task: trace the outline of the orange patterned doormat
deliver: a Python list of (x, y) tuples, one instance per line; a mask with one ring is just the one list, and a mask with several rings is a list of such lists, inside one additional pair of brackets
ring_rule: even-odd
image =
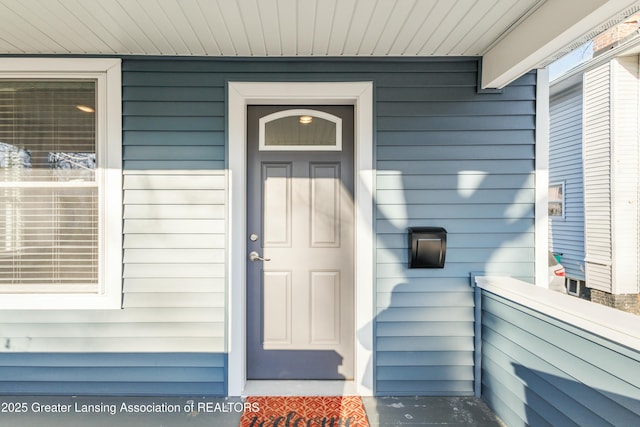
[(246, 401), (245, 408), (247, 408), (241, 418), (240, 427), (369, 427), (368, 421), (362, 401), (359, 396), (249, 396)]

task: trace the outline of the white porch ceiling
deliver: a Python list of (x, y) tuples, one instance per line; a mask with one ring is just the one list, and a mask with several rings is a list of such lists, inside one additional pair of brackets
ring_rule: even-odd
[[(358, 56), (394, 57), (399, 56), (483, 56), (492, 51), (505, 39), (543, 9), (554, 11), (561, 5), (589, 12), (598, 9), (597, 24), (613, 19), (637, 2), (628, 0), (258, 0), (0, 0), (0, 54), (78, 54), (261, 57)], [(573, 39), (561, 39), (562, 48), (573, 41), (580, 31), (572, 33)], [(534, 29), (544, 33), (544, 27)]]

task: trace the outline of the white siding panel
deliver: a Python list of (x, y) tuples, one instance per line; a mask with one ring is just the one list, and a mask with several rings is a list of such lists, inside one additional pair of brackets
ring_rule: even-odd
[(612, 63), (613, 85), (612, 109), (613, 113), (612, 189), (613, 253), (612, 291), (616, 294), (638, 294), (640, 277), (638, 264), (639, 256), (639, 222), (640, 218), (638, 210), (639, 178), (640, 165), (639, 156), (638, 120), (639, 116), (639, 89), (638, 56), (617, 57)]
[(584, 137), (585, 179), (586, 257), (595, 264), (587, 266), (587, 283), (589, 287), (616, 294), (637, 293), (640, 279), (638, 260), (640, 255), (637, 243), (639, 234), (638, 193), (639, 188), (638, 173), (640, 169), (638, 141), (639, 88), (638, 79), (638, 56), (619, 57), (585, 75), (585, 126)]
[(226, 179), (225, 175), (219, 174), (179, 174), (167, 174), (169, 175), (159, 174), (155, 175), (143, 174), (131, 175), (133, 174), (125, 174), (124, 179), (124, 190), (134, 189), (145, 190), (151, 190), (158, 189), (162, 190), (173, 189), (224, 189)]
[[(7, 316), (3, 316), (3, 324), (20, 324), (24, 323), (53, 324), (76, 324), (80, 322), (84, 325), (99, 323), (133, 323), (141, 325), (158, 322), (183, 324), (207, 322), (220, 322), (225, 320), (225, 310), (220, 308), (189, 308), (163, 307), (161, 308), (139, 308), (118, 311), (116, 316), (113, 311), (40, 311), (36, 312), (30, 311), (6, 311)], [(137, 346), (130, 351), (144, 351), (144, 346)], [(65, 329), (61, 329), (61, 337), (64, 337)], [(72, 347), (67, 351), (74, 351)]]
[(224, 278), (128, 278), (124, 280), (124, 289), (126, 293), (147, 293), (151, 292), (166, 293), (176, 292), (174, 291), (179, 288), (182, 292), (212, 292), (221, 293), (225, 291), (226, 286)]
[[(147, 323), (139, 325), (132, 323), (88, 324), (80, 328), (73, 324), (41, 324), (37, 323), (14, 325), (0, 325), (0, 332), (2, 336), (10, 339), (14, 337), (49, 338), (60, 338), (60, 329), (67, 329), (66, 338), (82, 338), (89, 334), (90, 336), (110, 338), (136, 338), (141, 332), (146, 337), (160, 337), (173, 336), (178, 337), (184, 335), (184, 325), (177, 323), (159, 323)], [(224, 322), (213, 323), (204, 322), (190, 324), (190, 335), (194, 337), (205, 337), (210, 336), (212, 330), (222, 334), (224, 326)]]
[(219, 205), (127, 205), (124, 209), (124, 219), (216, 219), (224, 219), (226, 212), (225, 206)]
[(221, 234), (225, 232), (225, 220), (191, 219), (129, 219), (124, 221), (124, 232), (134, 234), (156, 233), (157, 234), (171, 234), (175, 233), (180, 234), (219, 233)]
[(124, 236), (124, 248), (203, 248), (224, 248), (225, 242), (225, 236), (217, 234), (206, 234), (202, 233), (198, 234), (157, 234), (151, 233), (149, 234), (129, 234)]
[[(590, 287), (611, 293), (611, 278), (601, 273), (602, 265), (611, 262), (612, 255), (611, 232), (611, 161), (610, 152), (611, 130), (610, 101), (610, 64), (608, 63), (585, 73), (584, 88), (584, 133), (583, 146), (584, 168), (585, 206), (585, 248), (587, 264), (587, 281)], [(593, 266), (594, 261), (599, 264)]]
[[(125, 295), (124, 302), (124, 306), (128, 308), (169, 307), (215, 307), (224, 308), (224, 294), (210, 293), (187, 293), (183, 292), (169, 293), (153, 293), (134, 293)], [(219, 331), (221, 337), (225, 331)]]
[(96, 353), (111, 352), (115, 353), (122, 352), (177, 352), (204, 352), (219, 353), (224, 351), (224, 338), (198, 337), (187, 337), (183, 336), (176, 337), (119, 337), (115, 338), (103, 337), (62, 338), (58, 337), (52, 338), (16, 338), (11, 340), (11, 347), (7, 350), (18, 352), (50, 352), (54, 353), (74, 351), (75, 352)]
[(217, 278), (224, 277), (225, 273), (225, 268), (223, 264), (189, 264), (185, 263), (159, 264), (152, 263), (144, 264), (133, 264), (129, 263), (124, 265), (124, 278), (166, 278), (195, 277), (199, 278), (210, 277)]
[(211, 204), (224, 204), (225, 192), (221, 190), (181, 190), (169, 189), (171, 190), (126, 190), (124, 193), (124, 203), (127, 204)]
[(127, 263), (217, 263), (225, 262), (226, 257), (224, 249), (195, 249), (191, 248), (171, 249), (161, 248), (163, 249), (126, 249), (124, 253), (124, 262)]
[[(6, 351), (95, 353), (104, 352), (174, 353), (197, 352), (224, 353), (226, 284), (225, 262), (226, 200), (226, 171), (219, 169), (201, 169), (202, 152), (207, 153), (207, 160), (225, 161), (216, 132), (196, 132), (197, 145), (185, 145), (184, 140), (191, 141), (192, 133), (160, 128), (142, 138), (136, 124), (155, 119), (172, 122), (163, 115), (175, 110), (173, 100), (185, 94), (175, 90), (183, 86), (183, 81), (164, 87), (152, 87), (155, 96), (147, 97), (143, 92), (128, 92), (127, 76), (132, 70), (124, 71), (125, 92), (129, 94), (123, 105), (124, 114), (134, 114), (141, 120), (123, 126), (129, 156), (140, 157), (140, 162), (126, 164), (123, 173), (124, 215), (123, 290), (122, 309), (100, 311), (78, 310), (74, 311), (0, 312), (0, 332), (10, 340)], [(165, 170), (145, 167), (155, 165), (147, 161), (150, 154), (157, 159), (159, 154), (171, 167)], [(197, 49), (198, 41), (188, 34), (182, 34), (190, 49)], [(172, 47), (162, 42), (158, 47), (165, 52)], [(146, 169), (131, 168), (133, 164)], [(187, 164), (194, 170), (184, 169)], [(170, 152), (178, 153), (172, 158)]]

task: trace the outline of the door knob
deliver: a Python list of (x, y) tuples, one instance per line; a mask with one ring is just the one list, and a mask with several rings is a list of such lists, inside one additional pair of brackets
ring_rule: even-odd
[(253, 251), (249, 253), (249, 260), (253, 262), (258, 261), (270, 261), (270, 259), (261, 257), (256, 251)]

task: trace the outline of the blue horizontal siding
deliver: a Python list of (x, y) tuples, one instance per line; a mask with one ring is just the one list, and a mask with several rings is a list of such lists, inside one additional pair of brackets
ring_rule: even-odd
[(568, 426), (603, 425), (628, 426), (640, 424), (640, 353), (490, 293), (483, 291), (482, 304), (482, 374), (483, 396), (503, 420), (510, 426)]
[(123, 115), (127, 116), (148, 115), (152, 114), (156, 116), (181, 116), (204, 117), (218, 116), (223, 117), (225, 114), (225, 106), (224, 102), (188, 101), (179, 101), (175, 100), (171, 102), (161, 103), (156, 100), (150, 101), (135, 101), (131, 100), (125, 102), (123, 106)]
[(457, 171), (461, 172), (470, 171), (485, 171), (497, 174), (506, 174), (533, 173), (534, 169), (534, 160), (513, 159), (499, 160), (416, 160), (410, 159), (402, 161), (380, 159), (379, 157), (377, 163), (379, 172), (392, 171), (407, 175), (435, 175), (450, 174)]
[(535, 129), (535, 122), (534, 117), (530, 115), (512, 116), (507, 120), (503, 117), (496, 115), (485, 116), (478, 113), (478, 116), (466, 116), (462, 119), (456, 116), (437, 116), (409, 117), (390, 117), (382, 116), (378, 118), (378, 125), (381, 130), (386, 131), (405, 131), (428, 130), (450, 130), (454, 131), (465, 130), (485, 131), (490, 130), (518, 130)]
[[(183, 87), (179, 82), (172, 86), (166, 86), (159, 90), (155, 87), (132, 86), (127, 86), (123, 87), (122, 99), (124, 103), (133, 102), (147, 102), (151, 101), (158, 102), (168, 102), (172, 105), (175, 103), (188, 102), (192, 103), (197, 102), (205, 102), (209, 103), (225, 98), (225, 91), (224, 87)], [(124, 115), (130, 112), (132, 107), (126, 106), (123, 110)], [(153, 108), (173, 108), (170, 106), (161, 107), (157, 106)], [(140, 63), (136, 64), (139, 68)]]
[[(527, 74), (498, 93), (477, 94), (478, 61), (474, 58), (397, 59), (193, 59), (128, 57), (123, 59), (123, 136), (125, 177), (135, 175), (157, 177), (167, 170), (187, 177), (196, 172), (220, 177), (227, 166), (226, 127), (226, 85), (228, 81), (371, 81), (374, 85), (374, 150), (377, 187), (375, 194), (375, 292), (376, 312), (373, 368), (376, 394), (473, 395), (474, 309), (472, 290), (467, 286), (470, 271), (497, 271), (523, 278), (533, 277), (533, 192), (536, 73)], [(124, 189), (125, 215), (154, 207), (154, 218), (125, 217), (125, 248), (139, 251), (125, 259), (125, 308), (99, 318), (103, 324), (122, 322), (121, 317), (139, 315), (140, 322), (186, 324), (211, 322), (210, 336), (190, 336), (190, 345), (205, 350), (170, 354), (173, 338), (168, 335), (165, 353), (155, 348), (147, 353), (70, 353), (66, 362), (63, 355), (3, 353), (0, 357), (0, 372), (12, 372), (11, 381), (0, 382), (0, 393), (49, 394), (226, 394), (226, 307), (226, 267), (218, 258), (204, 264), (182, 259), (170, 264), (155, 261), (143, 250), (169, 247), (225, 251), (226, 218), (202, 218), (200, 212), (225, 212), (226, 182), (211, 189), (194, 181), (192, 188), (144, 186)], [(406, 227), (424, 225), (444, 226), (449, 232), (449, 247), (444, 270), (407, 269)], [(182, 318), (163, 319), (167, 308), (179, 306)], [(194, 205), (201, 209), (195, 218), (183, 208)], [(127, 339), (147, 339), (143, 328)], [(198, 224), (206, 224), (206, 235), (197, 232)], [(215, 313), (215, 322), (205, 318), (207, 313)]]
[(474, 130), (448, 130), (444, 131), (428, 130), (407, 132), (401, 131), (386, 131), (378, 130), (376, 144), (378, 147), (385, 146), (392, 146), (401, 141), (404, 146), (411, 145), (427, 146), (472, 145), (515, 145), (520, 144), (529, 145), (534, 136), (534, 131), (530, 129), (521, 129), (515, 130), (509, 129), (507, 130), (495, 130), (482, 132), (478, 132)]
[(394, 101), (418, 101), (423, 102), (427, 101), (460, 102), (471, 102), (475, 103), (480, 102), (497, 101), (501, 102), (508, 101), (535, 101), (535, 88), (532, 86), (522, 86), (512, 85), (503, 89), (501, 93), (492, 94), (488, 93), (483, 94), (482, 97), (478, 97), (477, 88), (473, 87), (434, 87), (424, 88), (420, 87), (412, 88), (403, 88), (399, 87), (389, 88), (382, 87), (377, 90), (377, 100), (381, 102)]
[[(482, 189), (516, 189), (523, 188), (534, 189), (534, 180), (532, 176), (528, 174), (497, 174), (487, 175), (480, 171), (464, 173), (464, 176), (471, 178), (473, 182), (466, 183), (461, 182), (460, 175), (455, 174), (432, 176), (426, 181), (422, 175), (410, 175), (400, 176), (400, 174), (386, 173), (382, 173), (377, 176), (376, 184), (377, 190), (386, 190), (390, 189), (395, 190), (448, 189), (454, 191), (461, 189), (475, 189), (475, 181), (482, 180)], [(382, 153), (380, 146), (377, 153)]]
[[(473, 393), (473, 320), (474, 304), (471, 290), (466, 285), (470, 271), (491, 271), (531, 280), (533, 276), (533, 254), (534, 184), (535, 74), (528, 74), (498, 94), (477, 94), (474, 89), (459, 86), (464, 75), (407, 88), (405, 83), (377, 85), (376, 152), (377, 183), (376, 200), (376, 279), (378, 283), (376, 336), (376, 390), (378, 394), (464, 395)], [(406, 228), (413, 226), (443, 226), (448, 232), (446, 263), (443, 270), (407, 269)]]
[[(174, 59), (142, 57), (137, 62), (132, 60), (123, 64), (123, 70), (142, 72), (149, 71), (166, 73), (179, 72), (234, 74), (247, 74), (259, 71), (266, 74), (282, 75), (284, 73), (293, 79), (299, 78), (312, 74), (328, 74), (325, 79), (330, 79), (334, 73), (346, 72), (358, 75), (374, 72), (379, 73), (455, 73), (476, 72), (477, 64), (475, 60), (467, 58), (433, 58), (418, 60), (409, 58), (367, 59), (357, 59), (337, 58), (294, 60), (282, 58), (218, 58), (214, 60), (203, 58), (180, 61)], [(429, 66), (424, 66), (427, 61)]]
[(549, 223), (549, 249), (555, 252), (562, 253), (562, 263), (566, 270), (566, 275), (574, 279), (585, 280), (584, 194), (582, 145), (583, 127), (583, 106), (582, 85), (580, 84), (554, 96), (550, 101), (550, 137), (549, 160), (549, 177), (550, 183), (564, 183), (565, 211), (564, 218), (551, 217)]
[(71, 395), (94, 396), (224, 396), (227, 388), (221, 383), (196, 383), (192, 382), (182, 383), (172, 383), (157, 382), (150, 384), (135, 382), (123, 382), (113, 383), (99, 382), (95, 383), (83, 381), (73, 382), (67, 381), (63, 382), (25, 382), (0, 384), (0, 394), (15, 396), (20, 395)]
[(164, 131), (174, 131), (178, 130), (185, 131), (225, 131), (225, 122), (223, 117), (203, 117), (163, 116), (125, 116), (123, 119), (123, 127), (129, 130), (137, 131), (141, 130)]
[(414, 101), (410, 104), (406, 102), (383, 102), (378, 109), (378, 115), (386, 117), (399, 117), (452, 116), (460, 117), (475, 116), (490, 116), (499, 115), (503, 116), (526, 115), (530, 115), (535, 113), (535, 102), (531, 100), (506, 100), (501, 102), (489, 101), (478, 101), (473, 102), (447, 101), (434, 102), (432, 101)]
[(502, 150), (493, 145), (483, 145), (477, 144), (473, 146), (462, 145), (458, 146), (453, 145), (441, 146), (413, 146), (415, 145), (403, 146), (398, 145), (390, 146), (382, 146), (377, 148), (378, 157), (390, 160), (404, 160), (408, 159), (417, 160), (456, 160), (465, 159), (484, 160), (491, 159), (495, 160), (504, 159), (534, 159), (534, 148), (528, 145), (517, 145), (507, 150)]
[[(125, 61), (125, 98), (142, 100), (124, 110), (129, 131), (124, 144), (139, 147), (129, 152), (126, 167), (169, 168), (171, 163), (152, 150), (164, 145), (184, 148), (176, 167), (223, 167), (223, 152), (208, 151), (198, 159), (196, 146), (222, 146), (224, 117), (220, 112), (220, 102), (224, 101), (224, 86), (227, 81), (373, 81), (375, 89), (375, 151), (378, 186), (376, 193), (376, 257), (377, 303), (375, 363), (377, 394), (471, 394), (473, 390), (473, 301), (467, 284), (469, 271), (496, 269), (521, 277), (533, 276), (533, 189), (535, 106), (535, 74), (528, 74), (503, 90), (501, 94), (477, 94), (477, 63), (476, 59), (447, 59), (423, 60), (223, 60), (163, 61), (142, 59)], [(439, 225), (450, 231), (450, 248), (446, 269), (438, 271), (406, 269), (406, 226)], [(192, 110), (200, 104), (210, 113), (209, 120), (197, 111), (194, 118), (179, 111), (181, 105)], [(480, 174), (464, 182), (459, 177), (471, 172)], [(504, 254), (496, 256), (496, 248), (510, 248)], [(176, 100), (176, 105), (151, 105), (155, 102), (166, 103)], [(156, 94), (152, 87), (163, 87), (162, 94)], [(412, 366), (422, 374), (409, 375)], [(144, 118), (145, 107), (154, 119)], [(158, 132), (151, 127), (159, 126), (167, 132)], [(440, 357), (443, 353), (452, 356), (445, 360)]]
[(225, 395), (225, 377), (226, 355), (211, 353), (5, 353), (0, 355), (0, 394), (21, 395), (46, 394), (51, 395), (141, 395), (147, 396), (160, 395)]
[[(476, 71), (466, 72), (391, 72), (377, 72), (372, 68), (368, 71), (375, 74), (377, 83), (383, 87), (440, 87), (444, 85), (459, 87), (467, 86), (475, 88), (477, 81)], [(178, 81), (182, 87), (225, 87), (229, 73), (196, 72), (192, 70), (182, 72), (128, 72), (123, 75), (123, 84), (127, 86), (157, 87), (170, 86), (175, 86)], [(268, 77), (272, 77), (277, 81), (315, 81), (319, 80), (348, 81), (354, 80), (354, 76), (365, 74), (355, 72), (342, 64), (334, 69), (329, 77), (321, 72), (310, 72), (295, 77), (295, 68), (285, 71), (288, 67), (282, 67), (279, 71), (275, 72), (256, 71), (259, 64), (248, 64), (249, 68), (242, 70), (238, 69), (235, 74), (241, 74), (245, 81), (266, 81)]]
[(170, 145), (168, 146), (182, 145), (182, 141), (188, 141), (188, 146), (199, 146), (203, 145), (210, 146), (224, 146), (226, 142), (224, 132), (218, 132), (194, 131), (191, 130), (185, 131), (170, 131), (148, 130), (143, 131), (130, 129), (123, 136), (123, 146), (161, 146)]

